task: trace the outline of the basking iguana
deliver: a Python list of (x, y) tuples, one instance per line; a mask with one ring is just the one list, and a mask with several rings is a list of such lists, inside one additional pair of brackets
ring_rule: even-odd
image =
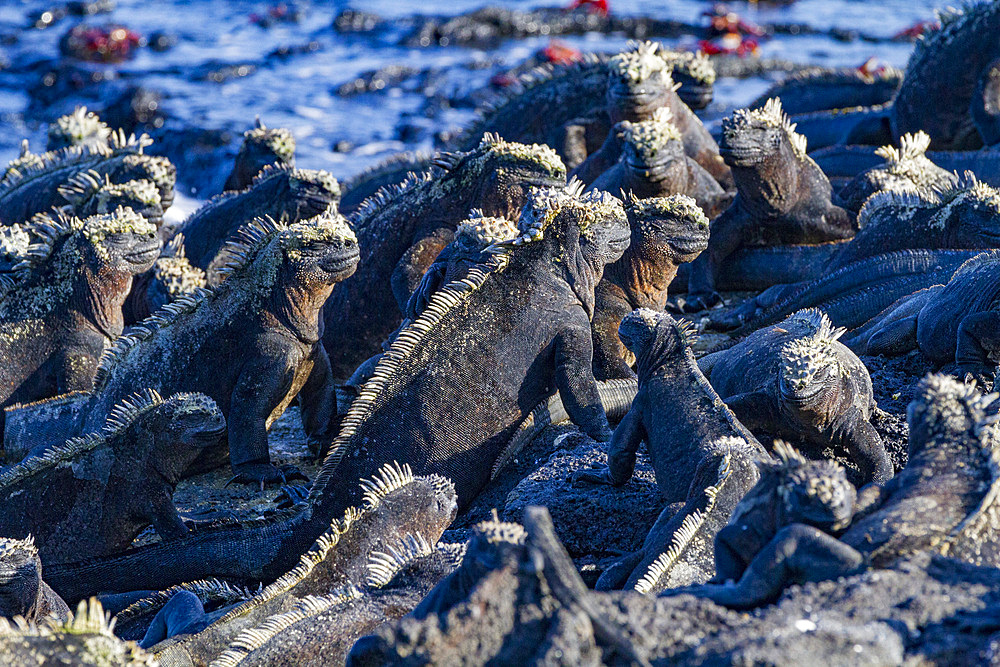
[(694, 200), (684, 195), (673, 196), (644, 199), (627, 196), (625, 200), (631, 233), (630, 245), (620, 260), (609, 265), (595, 291), (596, 301), (591, 327), (594, 344), (594, 375), (599, 380), (634, 377), (631, 367), (634, 358), (623, 346), (618, 336), (619, 325), (627, 314), (640, 307), (660, 311), (665, 307), (668, 287), (676, 275), (678, 266), (693, 259), (708, 246), (709, 221)]
[(933, 286), (903, 298), (856, 332), (846, 344), (859, 354), (892, 356), (918, 350), (927, 358), (939, 365), (947, 365), (961, 375), (969, 373), (984, 385), (992, 386), (1000, 350), (1000, 251), (989, 251), (966, 261), (953, 275), (946, 285)]
[[(308, 597), (327, 595), (344, 588), (373, 589), (385, 586), (406, 560), (395, 556), (408, 556), (415, 547), (421, 547), (422, 557), (429, 554), (428, 544), (435, 544), (455, 516), (456, 506), (453, 489), (448, 502), (450, 483), (437, 477), (435, 493), (422, 495), (423, 503), (394, 501), (404, 492), (389, 489), (381, 498), (378, 492), (382, 476), (361, 481), (367, 495), (363, 506), (349, 508), (341, 518), (333, 521), (329, 527), (299, 559), (297, 565), (251, 598), (209, 615), (200, 614), (190, 597), (167, 601), (154, 596), (160, 608), (141, 642), (144, 647), (152, 647), (158, 658), (166, 662), (185, 659), (202, 665), (216, 657), (243, 631), (259, 626), (272, 616), (288, 612)], [(140, 613), (148, 615), (152, 609), (149, 603), (140, 600), (121, 613), (128, 620)], [(393, 474), (401, 478), (413, 477), (406, 469), (396, 466)]]
[(834, 328), (826, 315), (817, 309), (806, 309), (790, 316), (780, 323), (754, 332), (730, 348), (702, 357), (698, 364), (728, 406), (750, 430), (807, 443), (812, 447), (811, 455), (819, 457), (825, 448), (835, 446), (845, 448), (867, 482), (884, 483), (893, 476), (893, 467), (881, 438), (869, 421), (877, 410), (870, 375), (861, 360), (839, 340), (844, 330)]
[(69, 613), (58, 619), (41, 619), (11, 623), (4, 619), (0, 619), (0, 652), (8, 665), (72, 665), (82, 667), (105, 667), (112, 664), (121, 667), (154, 667), (158, 664), (152, 656), (141, 649), (133, 642), (124, 642), (114, 635), (114, 625), (96, 599), (79, 602), (75, 615)]
[(0, 619), (11, 619), (18, 615), (29, 622), (40, 622), (48, 618), (66, 620), (70, 615), (69, 608), (63, 599), (42, 580), (42, 564), (32, 536), (28, 535), (24, 539), (0, 538)]
[(78, 106), (73, 112), (60, 117), (50, 124), (47, 131), (47, 152), (75, 146), (102, 149), (107, 147), (113, 131), (93, 112), (89, 112), (85, 106)]
[(660, 493), (668, 503), (685, 500), (698, 465), (706, 456), (716, 451), (714, 443), (725, 437), (741, 438), (751, 445), (759, 456), (766, 459), (768, 455), (753, 436), (726, 406), (699, 369), (691, 350), (694, 334), (690, 323), (675, 320), (666, 313), (640, 308), (625, 316), (619, 328), (619, 337), (636, 358), (639, 388), (628, 412), (616, 428), (608, 448), (608, 465), (597, 470), (581, 470), (574, 478), (579, 481), (620, 486), (629, 481), (634, 471), (636, 454), (641, 443), (645, 441)]
[(283, 166), (264, 167), (247, 188), (234, 192), (225, 192), (210, 199), (177, 227), (176, 232), (184, 235), (185, 253), (191, 264), (206, 271), (211, 285), (217, 285), (222, 279), (220, 272), (226, 260), (220, 253), (226, 241), (241, 228), (257, 218), (269, 217), (284, 224), (292, 224), (323, 214), (329, 209), (335, 209), (340, 193), (339, 185), (334, 177), (325, 171), (301, 170)]
[(616, 133), (622, 149), (622, 154), (617, 163), (595, 179), (591, 185), (593, 188), (614, 193), (629, 192), (639, 199), (682, 194), (693, 197), (708, 217), (713, 218), (724, 210), (731, 198), (711, 175), (694, 160), (685, 154), (682, 137), (671, 121), (670, 111), (667, 106), (656, 110), (651, 119), (637, 122), (623, 121), (615, 125), (612, 131)]
[(0, 184), (0, 224), (7, 225), (25, 222), (37, 213), (46, 213), (67, 203), (59, 188), (66, 185), (76, 176), (92, 170), (100, 179), (108, 175), (112, 182), (120, 183), (132, 180), (148, 180), (156, 184), (162, 208), (166, 210), (173, 202), (176, 172), (172, 164), (164, 158), (144, 154), (143, 149), (151, 144), (151, 140), (144, 135), (138, 139), (120, 133), (113, 133), (106, 148), (91, 148), (71, 147), (43, 154), (23, 168), (9, 169)]
[(374, 354), (400, 322), (399, 304), (405, 304), (440, 251), (451, 241), (457, 224), (466, 219), (471, 208), (478, 208), (487, 216), (515, 218), (523, 205), (530, 187), (562, 186), (565, 182), (565, 169), (559, 157), (548, 147), (507, 142), (494, 135), (485, 135), (474, 149), (464, 153), (440, 154), (435, 163), (442, 170), (411, 177), (400, 186), (382, 190), (367, 200), (352, 219), (362, 253), (358, 272), (335, 289), (326, 305), (324, 343), (330, 357), (334, 378), (347, 379), (359, 365)]
[(275, 165), (293, 169), (295, 165), (295, 141), (290, 131), (283, 128), (267, 128), (258, 117), (253, 128), (244, 133), (242, 142), (232, 170), (223, 186), (225, 191), (239, 191), (250, 187), (258, 175), (266, 166)]
[(75, 176), (63, 185), (59, 186), (59, 193), (67, 203), (62, 209), (65, 213), (81, 218), (99, 214), (108, 214), (120, 207), (129, 208), (140, 215), (159, 230), (163, 221), (163, 207), (161, 203), (159, 190), (153, 182), (145, 179), (114, 183), (107, 174), (102, 176), (93, 171), (85, 171)]
[(909, 431), (908, 462), (905, 468), (883, 488), (872, 484), (860, 491), (853, 520), (838, 539), (815, 527), (797, 522), (784, 527), (754, 555), (737, 545), (746, 567), (738, 580), (684, 590), (730, 607), (753, 607), (774, 599), (789, 584), (826, 580), (873, 568), (887, 568), (913, 554), (932, 551), (982, 566), (995, 567), (999, 563), (996, 490), (1000, 483), (1000, 435), (996, 429), (995, 394), (983, 397), (971, 386), (962, 384), (947, 376), (931, 375), (921, 381), (907, 411)]
[(827, 110), (879, 105), (888, 102), (896, 93), (903, 79), (903, 71), (890, 66), (885, 66), (871, 72), (861, 68), (851, 68), (809, 67), (794, 73), (772, 85), (748, 107), (761, 109), (770, 98), (780, 98), (787, 114), (800, 114)]
[(0, 534), (21, 537), (33, 535), (39, 546), (40, 556), (46, 565), (117, 553), (127, 548), (145, 527), (151, 524), (164, 540), (188, 532), (172, 501), (173, 491), (185, 471), (205, 447), (216, 446), (225, 434), (225, 421), (214, 401), (201, 394), (176, 394), (164, 400), (153, 390), (140, 391), (115, 406), (101, 430), (66, 441), (5, 470), (0, 476), (0, 501), (5, 509), (0, 518)]
[[(270, 519), (210, 529), (164, 544), (141, 548), (117, 557), (63, 567), (54, 573), (59, 591), (102, 590), (138, 590), (216, 576), (232, 580), (269, 580), (292, 568), (294, 561), (347, 507), (360, 501), (352, 481), (369, 476), (390, 460), (409, 463), (417, 474), (441, 474), (454, 480), (460, 506), (467, 505), (490, 480), (493, 464), (533, 409), (558, 390), (573, 421), (595, 439), (606, 440), (611, 435), (591, 369), (589, 315), (593, 307), (593, 291), (606, 263), (616, 260), (628, 244), (628, 230), (623, 206), (610, 195), (547, 189), (533, 193), (521, 217), (518, 239), (495, 246), (488, 261), (469, 270), (467, 276), (438, 290), (418, 318), (399, 333), (348, 410), (305, 502)], [(156, 573), (142, 572), (145, 564), (157, 563)]]
[(737, 186), (736, 198), (727, 210), (713, 221), (708, 249), (692, 266), (685, 310), (696, 311), (718, 303), (720, 298), (715, 289), (715, 280), (721, 266), (733, 252), (743, 246), (821, 242), (852, 237), (855, 232), (852, 215), (831, 202), (832, 190), (829, 181), (820, 169), (806, 154), (806, 139), (796, 131), (782, 110), (780, 100), (772, 99), (760, 110), (739, 110), (723, 121), (721, 153), (730, 167)]
[(33, 401), (70, 391), (89, 389), (103, 351), (123, 332), (122, 307), (135, 276), (151, 267), (161, 247), (154, 226), (129, 209), (119, 209), (108, 214), (92, 216), (83, 220), (75, 217), (41, 218), (25, 226), (23, 240), (31, 243), (21, 250), (22, 260), (11, 274), (6, 275), (0, 288), (0, 355), (4, 360), (0, 373), (0, 406)]
[(262, 483), (281, 480), (285, 475), (269, 461), (267, 430), (298, 394), (304, 424), (311, 437), (321, 439), (336, 408), (326, 355), (321, 343), (320, 311), (334, 285), (354, 271), (359, 257), (356, 239), (344, 218), (331, 209), (320, 215), (292, 224), (262, 218), (241, 229), (224, 250), (228, 263), (226, 280), (212, 291), (200, 290), (173, 302), (137, 325), (104, 355), (94, 382), (84, 430), (98, 427), (112, 407), (133, 391), (147, 387), (166, 395), (182, 391), (198, 391), (214, 398), (228, 422), (229, 459), (237, 479)]
[(864, 170), (837, 193), (837, 201), (848, 211), (859, 212), (869, 197), (880, 191), (906, 192), (911, 191), (918, 193), (946, 190), (953, 186), (957, 180), (954, 174), (935, 165), (925, 154), (930, 144), (930, 137), (922, 130), (913, 135), (907, 134), (899, 138), (899, 148), (892, 146), (882, 146), (874, 152), (885, 160), (885, 164)]
[(190, 264), (185, 255), (183, 234), (176, 234), (167, 242), (150, 270), (139, 275), (134, 279), (132, 289), (123, 307), (125, 322), (130, 325), (139, 322), (164, 306), (207, 286), (207, 279), (204, 271)]

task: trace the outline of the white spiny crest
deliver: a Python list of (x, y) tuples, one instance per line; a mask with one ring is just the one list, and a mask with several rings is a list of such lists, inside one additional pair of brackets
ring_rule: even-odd
[(420, 533), (408, 534), (394, 545), (386, 545), (386, 551), (373, 551), (368, 560), (366, 585), (371, 588), (381, 588), (385, 586), (404, 568), (418, 558), (430, 555), (434, 550)]
[(30, 557), (37, 556), (37, 548), (36, 548), (33, 535), (29, 534), (26, 538), (22, 539), (8, 538), (0, 537), (0, 562), (10, 557), (14, 554), (27, 551)]
[(820, 371), (826, 369), (836, 372), (842, 369), (836, 351), (832, 344), (835, 340), (812, 337), (803, 337), (785, 343), (780, 350), (779, 372), (781, 376), (781, 381), (796, 391), (802, 391), (811, 385)]
[(932, 373), (924, 377), (917, 385), (914, 401), (918, 401), (923, 409), (924, 419), (935, 422), (934, 426), (942, 428), (946, 431), (961, 430), (970, 425), (980, 437), (987, 433), (1000, 419), (993, 405), (1000, 397), (996, 392), (982, 396), (974, 384), (961, 382), (951, 376), (939, 373)]
[(806, 463), (807, 459), (787, 441), (776, 439), (773, 444), (773, 452), (777, 457), (780, 463), (785, 467), (802, 465)]
[(414, 482), (415, 478), (408, 463), (400, 465), (396, 460), (382, 466), (371, 480), (361, 480), (360, 484), (364, 492), (364, 501), (367, 506), (374, 506), (380, 503), (385, 496), (394, 491)]
[(482, 539), (491, 544), (503, 543), (520, 545), (525, 543), (528, 534), (520, 524), (500, 521), (494, 509), (493, 518), (477, 523), (473, 528), (473, 536)]
[(888, 145), (876, 149), (875, 153), (891, 164), (897, 164), (906, 161), (924, 157), (926, 152), (930, 145), (930, 136), (921, 130), (914, 134), (906, 133), (900, 139), (900, 148)]
[(107, 417), (104, 428), (105, 434), (110, 434), (128, 427), (138, 416), (163, 403), (161, 396), (153, 389), (148, 388), (133, 393), (112, 408)]

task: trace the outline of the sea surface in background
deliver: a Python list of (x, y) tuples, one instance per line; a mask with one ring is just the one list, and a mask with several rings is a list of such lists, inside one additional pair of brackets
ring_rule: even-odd
[[(388, 155), (401, 150), (432, 149), (434, 132), (462, 126), (474, 116), (469, 100), (497, 74), (519, 64), (550, 43), (548, 36), (503, 42), (495, 49), (483, 50), (458, 46), (413, 48), (398, 45), (409, 26), (403, 19), (379, 34), (339, 34), (331, 27), (337, 14), (348, 7), (399, 20), (421, 13), (457, 14), (486, 5), (480, 0), (452, 0), (446, 3), (381, 0), (364, 3), (298, 3), (302, 20), (263, 28), (251, 20), (252, 14), (263, 15), (273, 5), (222, 0), (116, 0), (114, 12), (86, 19), (91, 23), (120, 22), (144, 37), (159, 31), (177, 37), (176, 45), (162, 53), (140, 47), (134, 58), (118, 65), (86, 64), (85, 68), (116, 71), (119, 79), (161, 92), (163, 110), (172, 126), (231, 131), (237, 137), (259, 116), (270, 126), (289, 127), (298, 142), (297, 165), (309, 168), (324, 168), (343, 180)], [(42, 61), (57, 62), (59, 37), (80, 18), (69, 17), (46, 29), (28, 29), (28, 16), (53, 6), (53, 2), (0, 2), (0, 55), (5, 66), (0, 72), (0, 161), (16, 157), (21, 138), (28, 137), (33, 151), (44, 149), (47, 117), (71, 110), (78, 101), (68, 96), (39, 114), (28, 110)], [(886, 38), (920, 21), (933, 19), (936, 3), (929, 0), (801, 0), (785, 7), (732, 3), (728, 6), (748, 20), (764, 24), (801, 23), (820, 29), (838, 28)], [(759, 56), (827, 66), (856, 66), (873, 56), (892, 66), (904, 67), (913, 44), (905, 42), (840, 41), (824, 35), (780, 36), (761, 42)], [(679, 0), (652, 3), (633, 0), (611, 0), (611, 10), (617, 15), (640, 15), (699, 23), (710, 2)], [(760, 95), (777, 75), (767, 79), (719, 79), (713, 104), (702, 115), (711, 122)], [(432, 73), (377, 92), (344, 97), (336, 89), (364, 72), (399, 64)], [(581, 51), (612, 51), (626, 45), (624, 37), (593, 34), (558, 38)], [(246, 76), (212, 77), (211, 72), (243, 66)], [(528, 10), (546, 3), (524, 0), (497, 4)], [(695, 37), (660, 40), (671, 46), (694, 46)], [(426, 85), (434, 85), (437, 98), (452, 102), (429, 105)], [(289, 48), (294, 54), (277, 58), (269, 54)]]

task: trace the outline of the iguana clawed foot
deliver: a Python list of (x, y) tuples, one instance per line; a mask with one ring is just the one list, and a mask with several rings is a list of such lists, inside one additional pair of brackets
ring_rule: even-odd
[(941, 371), (949, 374), (968, 384), (974, 384), (978, 390), (984, 393), (988, 393), (994, 391), (997, 370), (996, 366), (989, 366), (984, 364), (968, 363), (956, 363), (945, 366)]
[(689, 293), (680, 305), (682, 312), (687, 313), (694, 313), (706, 310), (722, 302), (722, 297), (718, 292), (713, 291), (702, 293)]
[(225, 484), (226, 487), (233, 483), (259, 484), (262, 491), (268, 483), (279, 482), (285, 486), (291, 480), (299, 479), (308, 482), (308, 478), (294, 465), (277, 466), (267, 463), (249, 463), (233, 467), (236, 474)]
[(305, 502), (308, 496), (310, 488), (308, 485), (286, 485), (281, 487), (278, 494), (275, 499), (276, 506), (280, 509), (287, 509), (292, 507), (297, 504)]
[(582, 483), (612, 485), (611, 472), (609, 467), (599, 464), (592, 464), (590, 469), (579, 470), (573, 473), (571, 477), (571, 482), (574, 486), (578, 486)]

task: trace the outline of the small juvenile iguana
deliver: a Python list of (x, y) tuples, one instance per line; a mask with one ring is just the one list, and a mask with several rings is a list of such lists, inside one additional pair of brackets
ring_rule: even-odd
[(37, 623), (51, 617), (60, 620), (66, 620), (70, 615), (69, 608), (61, 597), (42, 580), (42, 564), (32, 536), (28, 535), (25, 539), (0, 538), (0, 619), (11, 619), (18, 615), (29, 622)]

